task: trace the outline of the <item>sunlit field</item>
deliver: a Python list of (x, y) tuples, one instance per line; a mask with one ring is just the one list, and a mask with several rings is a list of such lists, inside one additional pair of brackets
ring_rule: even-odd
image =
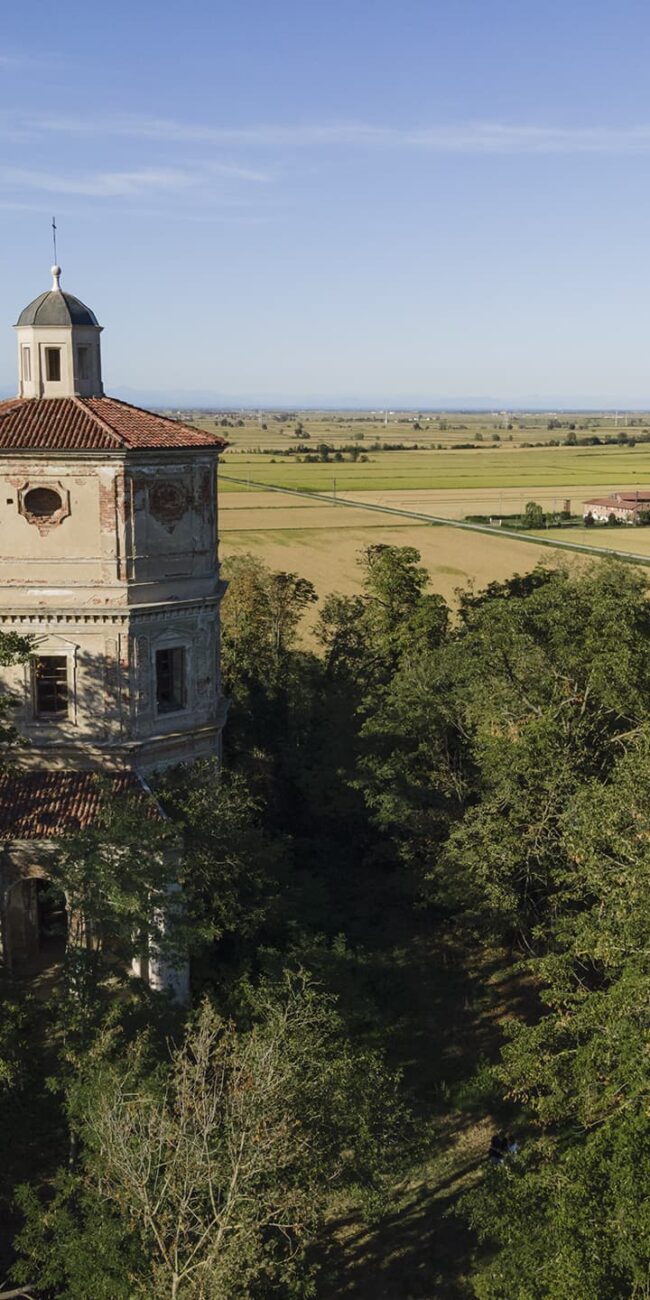
[[(617, 426), (612, 416), (562, 416), (563, 429), (548, 429), (549, 417), (523, 417), (505, 432), (501, 417), (469, 416), (419, 418), (420, 430), (413, 430), (413, 417), (389, 417), (388, 425), (368, 414), (303, 413), (295, 422), (312, 434), (298, 457), (279, 453), (295, 442), (292, 425), (267, 416), (231, 429), (216, 425), (232, 443), (222, 458), (220, 478), (220, 528), (222, 557), (250, 552), (274, 568), (294, 571), (311, 580), (321, 598), (334, 590), (348, 594), (360, 591), (359, 555), (366, 546), (377, 543), (416, 546), (431, 576), (431, 586), (454, 605), (459, 588), (483, 586), (530, 570), (536, 564), (583, 565), (588, 557), (528, 541), (505, 530), (494, 536), (461, 531), (389, 513), (393, 509), (458, 521), (477, 516), (494, 522), (522, 513), (528, 501), (537, 501), (550, 516), (567, 508), (576, 521), (581, 520), (586, 499), (622, 488), (650, 487), (650, 443), (582, 447), (542, 445), (551, 438), (566, 437), (569, 423), (582, 435), (587, 427), (603, 438)], [(650, 557), (650, 528), (584, 528), (576, 525), (539, 531), (540, 543), (557, 541)], [(428, 450), (368, 450), (372, 440), (428, 443)], [(305, 456), (323, 455), (318, 445), (351, 446), (354, 434), (360, 459), (352, 460), (349, 451), (327, 453), (328, 461), (306, 461)], [(311, 637), (318, 610), (313, 608), (306, 633)], [(474, 440), (474, 449), (457, 449), (458, 442)], [(625, 438), (643, 430), (629, 425)], [(270, 451), (245, 450), (247, 444)], [(538, 446), (521, 446), (528, 439)], [(290, 491), (268, 491), (271, 486)]]
[[(482, 488), (519, 489), (526, 500), (539, 488), (565, 489), (580, 487), (606, 488), (650, 485), (650, 444), (638, 444), (633, 448), (614, 446), (610, 447), (482, 450), (464, 451), (378, 452), (370, 454), (367, 462), (296, 463), (292, 458), (268, 458), (225, 451), (222, 460), (221, 488), (223, 492), (248, 490), (258, 484), (269, 484), (312, 492), (411, 491), (419, 489), (467, 492)], [(241, 481), (237, 484), (229, 481), (231, 477)]]
[(365, 547), (379, 543), (417, 548), (431, 576), (431, 588), (445, 597), (454, 606), (458, 589), (471, 585), (478, 590), (494, 580), (505, 580), (517, 572), (526, 573), (538, 562), (573, 566), (585, 562), (583, 557), (520, 541), (507, 534), (492, 537), (438, 525), (411, 523), (396, 525), (394, 519), (383, 514), (348, 510), (334, 506), (300, 510), (295, 523), (284, 526), (290, 510), (258, 510), (258, 527), (250, 527), (252, 510), (242, 511), (242, 521), (250, 526), (240, 529), (227, 506), (222, 510), (221, 559), (251, 553), (274, 569), (296, 572), (312, 582), (320, 598), (306, 618), (306, 631), (309, 640), (323, 597), (334, 591), (350, 595), (361, 591), (362, 569), (358, 561)]
[(198, 427), (220, 432), (235, 449), (268, 451), (287, 448), (303, 440), (314, 450), (322, 441), (336, 447), (355, 441), (363, 452), (375, 441), (447, 448), (466, 443), (504, 444), (516, 446), (525, 443), (544, 445), (555, 440), (561, 442), (573, 432), (577, 437), (638, 436), (650, 430), (650, 417), (647, 412), (497, 412), (355, 411), (272, 411), (170, 412), (166, 413), (191, 419)]

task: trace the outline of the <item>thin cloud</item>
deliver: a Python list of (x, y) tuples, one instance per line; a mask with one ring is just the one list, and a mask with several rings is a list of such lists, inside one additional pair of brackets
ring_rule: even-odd
[(4, 70), (40, 70), (44, 69), (59, 70), (63, 65), (59, 57), (50, 53), (40, 56), (8, 51), (1, 51), (0, 56), (0, 72)]
[(361, 148), (417, 149), (437, 153), (493, 154), (619, 154), (642, 153), (650, 150), (650, 125), (565, 127), (478, 121), (417, 127), (397, 127), (357, 122), (283, 125), (265, 124), (242, 128), (234, 128), (182, 122), (169, 119), (124, 115), (90, 119), (51, 114), (30, 119), (32, 128), (60, 134), (130, 138), (168, 143), (207, 143), (271, 148), (333, 146)]
[(106, 170), (78, 176), (68, 176), (46, 171), (21, 168), (4, 168), (0, 174), (6, 185), (19, 189), (32, 189), (57, 194), (107, 198), (135, 197), (155, 193), (179, 193), (205, 185), (215, 176), (225, 176), (258, 181), (267, 177), (263, 174), (236, 167), (209, 164), (195, 169), (163, 168), (143, 168), (131, 170)]
[(131, 171), (109, 171), (92, 173), (84, 176), (73, 177), (42, 171), (19, 168), (15, 169), (3, 169), (2, 176), (5, 182), (18, 188), (36, 189), (52, 193), (100, 197), (112, 197), (131, 196), (158, 190), (175, 191), (185, 189), (193, 183), (193, 177), (178, 169), (143, 169)]

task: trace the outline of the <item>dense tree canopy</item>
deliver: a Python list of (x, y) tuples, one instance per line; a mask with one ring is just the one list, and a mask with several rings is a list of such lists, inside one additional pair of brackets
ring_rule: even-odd
[(28, 1189), (21, 1196), (27, 1220), (21, 1239), (24, 1277), (36, 1269), (42, 1284), (73, 1300), (101, 1297), (129, 1300), (136, 1296), (168, 1300), (261, 1297), (280, 1290), (282, 1295), (305, 1295), (312, 1270), (307, 1254), (332, 1191), (346, 1187), (368, 1193), (378, 1188), (398, 1131), (399, 1114), (393, 1085), (374, 1054), (352, 1050), (343, 1038), (332, 1004), (302, 978), (293, 978), (276, 997), (263, 992), (256, 996), (250, 1027), (239, 1028), (222, 1020), (206, 1001), (168, 1062), (152, 1063), (146, 1041), (137, 1041), (124, 1053), (93, 1061), (70, 1090), (70, 1102), (82, 1139), (82, 1161), (75, 1174), (60, 1170), (47, 1212)]
[[(168, 774), (156, 790), (171, 819), (185, 897), (177, 937), (191, 946), (196, 996), (210, 999), (188, 1025), (123, 979), (120, 1002), (97, 999), (71, 1054), (69, 1029), (53, 1014), (58, 1056), (58, 1146), (48, 1164), (30, 1164), (17, 1273), (74, 1300), (140, 1295), (308, 1295), (331, 1188), (379, 1185), (381, 1145), (389, 1158), (399, 1112), (392, 1083), (373, 1048), (400, 1042), (387, 1010), (402, 973), (372, 951), (380, 928), (398, 954), (416, 936), (462, 934), (468, 948), (493, 952), (522, 995), (501, 1047), (472, 1085), (486, 1112), (506, 1114), (520, 1144), (518, 1154), (478, 1173), (462, 1204), (477, 1249), (462, 1261), (462, 1293), (486, 1300), (612, 1300), (649, 1294), (650, 1184), (644, 1153), (650, 1143), (650, 943), (650, 605), (644, 571), (612, 562), (578, 569), (539, 567), (527, 576), (460, 593), (453, 611), (433, 591), (415, 548), (379, 545), (362, 552), (358, 595), (329, 594), (306, 621), (317, 594), (299, 575), (275, 573), (250, 556), (230, 562), (224, 613), (224, 679), (232, 701), (224, 771), (209, 763)], [(110, 828), (63, 846), (56, 872), (96, 928), (127, 956), (166, 883), (154, 845), (142, 869), (142, 829), (116, 815)], [(0, 1091), (19, 1097), (30, 1062), (26, 1017), (14, 997), (0, 1051)], [(423, 1038), (409, 1043), (404, 1058), (419, 1109), (422, 1142), (435, 1145), (418, 1085), (439, 1045)], [(108, 961), (97, 973), (97, 984), (114, 990), (119, 979)], [(457, 996), (451, 975), (435, 990), (440, 1003)], [(418, 956), (423, 972), (430, 952), (424, 942)]]

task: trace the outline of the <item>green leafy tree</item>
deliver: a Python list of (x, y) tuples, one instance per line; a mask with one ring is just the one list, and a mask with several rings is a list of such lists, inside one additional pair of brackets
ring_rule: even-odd
[(538, 529), (544, 526), (545, 517), (543, 507), (538, 503), (534, 501), (530, 501), (526, 505), (522, 520), (525, 527), (531, 529)]
[(650, 1142), (650, 1038), (646, 1010), (650, 996), (650, 952), (646, 943), (650, 918), (650, 853), (647, 830), (650, 819), (650, 735), (645, 724), (605, 778), (596, 775), (576, 791), (560, 822), (562, 864), (553, 929), (539, 955), (528, 966), (543, 994), (546, 1014), (534, 1024), (516, 1026), (496, 1073), (504, 1090), (521, 1106), (531, 1133), (516, 1163), (467, 1199), (469, 1218), (482, 1237), (501, 1248), (476, 1277), (475, 1292), (486, 1300), (581, 1296), (586, 1300), (615, 1300), (647, 1294), (650, 1247), (650, 1176), (643, 1155)]
[(276, 683), (286, 665), (287, 658), (294, 645), (299, 624), (306, 610), (318, 598), (312, 583), (296, 574), (273, 570), (251, 555), (230, 558), (223, 569), (230, 585), (222, 606), (222, 661), (226, 688), (237, 691), (256, 681)]
[[(460, 625), (417, 663), (405, 662), (393, 676), (366, 725), (367, 744), (360, 777), (370, 803), (393, 830), (403, 855), (417, 860), (437, 899), (481, 917), (481, 924), (528, 942), (552, 917), (558, 876), (564, 869), (559, 828), (566, 805), (584, 780), (611, 769), (619, 739), (641, 725), (650, 705), (650, 673), (645, 646), (650, 627), (645, 578), (628, 567), (611, 564), (577, 575), (543, 570), (462, 598)], [(450, 790), (448, 837), (437, 821), (441, 791)], [(435, 825), (431, 825), (425, 810), (436, 808)]]
[(95, 1022), (102, 986), (108, 977), (114, 979), (135, 958), (153, 949), (172, 963), (184, 961), (190, 930), (184, 902), (178, 889), (179, 847), (174, 828), (151, 808), (143, 815), (142, 801), (126, 797), (113, 798), (107, 786), (101, 810), (92, 825), (60, 841), (48, 867), (49, 878), (65, 895), (68, 918), (68, 940), (65, 963), (66, 982), (77, 1029), (90, 1028)]
[(212, 759), (167, 772), (157, 785), (157, 792), (183, 838), (183, 848), (178, 873), (191, 926), (190, 947), (194, 954), (226, 937), (241, 946), (256, 936), (275, 906), (283, 872), (287, 846), (281, 837), (272, 838), (262, 824), (262, 799), (252, 793), (242, 774), (225, 769)]
[(260, 1297), (280, 1288), (283, 1295), (308, 1295), (313, 1266), (308, 1254), (333, 1189), (347, 1189), (367, 1199), (381, 1187), (382, 1174), (394, 1156), (401, 1117), (394, 1086), (375, 1055), (352, 1050), (343, 1038), (333, 1004), (301, 977), (288, 978), (282, 995), (258, 994), (251, 1027), (242, 1031), (222, 1021), (206, 1003), (165, 1067), (152, 1069), (141, 1044), (130, 1049), (123, 1060), (102, 1065), (73, 1089), (70, 1104), (81, 1122), (82, 1145), (78, 1170), (60, 1173), (45, 1213), (34, 1190), (21, 1193), (27, 1223), (18, 1241), (24, 1261), (15, 1272), (18, 1279), (36, 1276), (39, 1285), (76, 1300), (94, 1296), (125, 1300), (140, 1296), (178, 1300), (206, 1297)]
[[(15, 701), (11, 694), (6, 692), (0, 692), (0, 754), (6, 762), (11, 750), (15, 748), (20, 739), (11, 718), (12, 710), (15, 706)], [(8, 667), (26, 661), (31, 651), (31, 638), (19, 636), (15, 633), (0, 633), (0, 666)]]
[(359, 560), (363, 568), (363, 594), (359, 597), (329, 596), (323, 605), (316, 632), (325, 653), (326, 672), (351, 676), (366, 689), (385, 684), (405, 657), (418, 655), (444, 638), (448, 622), (448, 608), (442, 596), (425, 591), (430, 582), (427, 569), (419, 564), (420, 554), (415, 548), (378, 544), (364, 549)]

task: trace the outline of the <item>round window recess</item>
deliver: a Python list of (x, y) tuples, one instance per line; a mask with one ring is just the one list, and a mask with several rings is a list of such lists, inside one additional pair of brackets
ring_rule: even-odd
[(33, 516), (46, 518), (53, 515), (62, 508), (63, 503), (59, 494), (54, 489), (43, 487), (30, 489), (24, 496), (24, 509)]

